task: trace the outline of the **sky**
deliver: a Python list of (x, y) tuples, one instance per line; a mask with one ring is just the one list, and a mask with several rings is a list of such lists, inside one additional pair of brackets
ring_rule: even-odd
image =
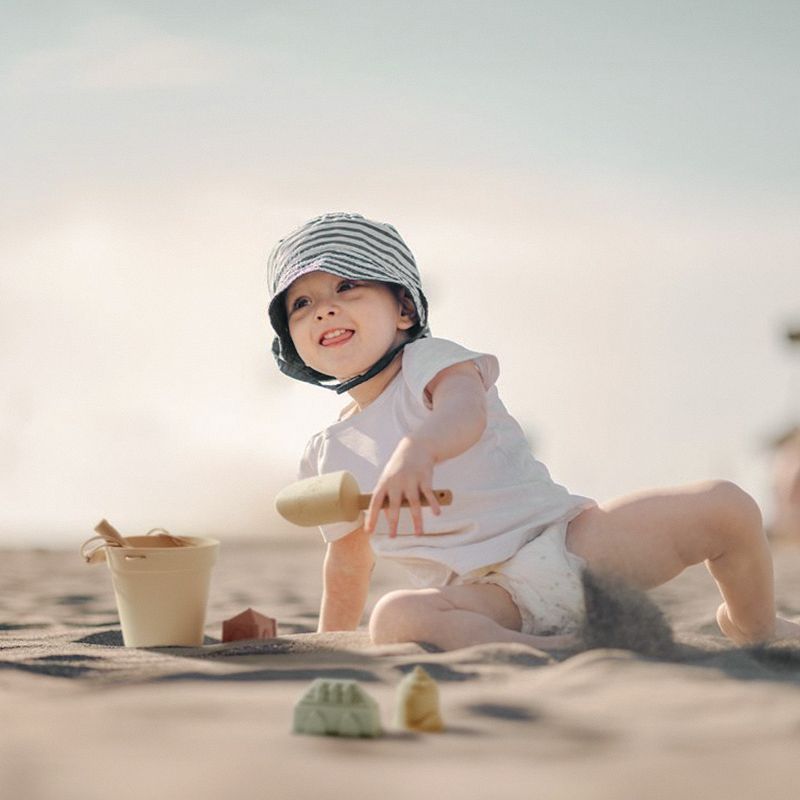
[(432, 333), (499, 356), (501, 396), (558, 482), (600, 501), (643, 488), (717, 478), (736, 480), (770, 510), (770, 439), (800, 419), (800, 350), (784, 341), (786, 326), (800, 324), (800, 6), (793, 2), (451, 2), (447, 0), (293, 2), (0, 2), (0, 392), (0, 544), (78, 546), (102, 516), (130, 535), (154, 528), (223, 538), (316, 534), (288, 530), (271, 509), (275, 491), (293, 479), (306, 439), (336, 417), (343, 398), (280, 376), (269, 355), (265, 264), (272, 244), (301, 222), (327, 211), (354, 211), (395, 225), (415, 254), (430, 302)]

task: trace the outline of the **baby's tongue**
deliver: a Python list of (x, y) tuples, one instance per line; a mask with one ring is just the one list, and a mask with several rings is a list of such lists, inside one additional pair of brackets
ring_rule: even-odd
[(352, 331), (347, 330), (335, 336), (331, 337), (327, 337), (322, 340), (322, 344), (326, 346), (331, 345), (337, 344), (345, 341), (349, 339), (353, 335)]

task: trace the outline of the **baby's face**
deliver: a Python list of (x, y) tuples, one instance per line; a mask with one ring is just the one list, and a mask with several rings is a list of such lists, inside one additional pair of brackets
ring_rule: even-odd
[(287, 289), (285, 303), (290, 335), (300, 357), (306, 365), (324, 374), (343, 380), (362, 374), (385, 354), (390, 348), (403, 341), (406, 331), (414, 325), (413, 319), (403, 312), (403, 305), (388, 285), (380, 282), (342, 278), (323, 271), (315, 271), (300, 277)]

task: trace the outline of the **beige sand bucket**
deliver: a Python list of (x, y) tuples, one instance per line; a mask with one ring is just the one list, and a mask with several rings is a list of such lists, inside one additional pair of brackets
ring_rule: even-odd
[(203, 644), (205, 621), (212, 569), (218, 555), (219, 543), (216, 539), (200, 537), (179, 537), (180, 544), (167, 536), (125, 536), (125, 546), (107, 546), (102, 548), (111, 572), (125, 647), (198, 646)]

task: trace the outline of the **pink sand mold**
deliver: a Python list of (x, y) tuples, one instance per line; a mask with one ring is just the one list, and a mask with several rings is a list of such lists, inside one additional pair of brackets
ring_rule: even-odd
[(333, 735), (355, 737), (377, 737), (382, 733), (378, 703), (355, 681), (319, 678), (314, 680), (303, 696), (295, 706), (293, 732), (311, 735)]
[(277, 634), (277, 621), (256, 611), (249, 607), (247, 610), (223, 622), (222, 627), (222, 641), (227, 642), (250, 639), (267, 639), (274, 638)]

